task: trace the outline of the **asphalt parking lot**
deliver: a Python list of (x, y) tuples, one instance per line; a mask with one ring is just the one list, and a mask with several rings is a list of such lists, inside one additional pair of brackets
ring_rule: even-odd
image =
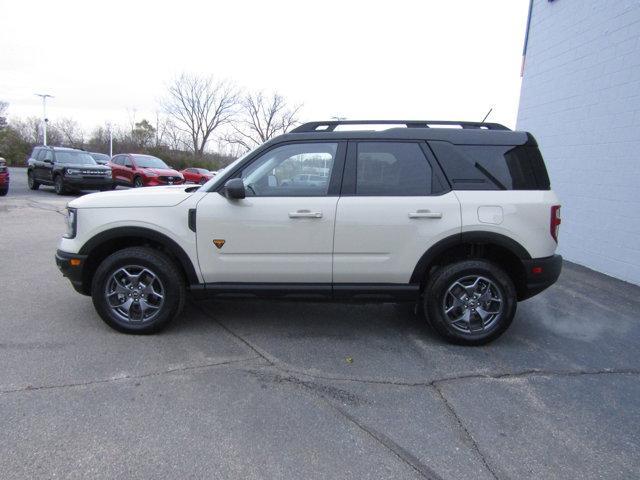
[(141, 337), (122, 335), (108, 328), (95, 313), (90, 298), (76, 294), (56, 268), (53, 256), (64, 227), (63, 207), (73, 196), (57, 197), (51, 188), (27, 191), (25, 170), (13, 169), (9, 195), (0, 199), (0, 365), (0, 470), (2, 478), (185, 478), (407, 479), (638, 478), (640, 471), (640, 288), (567, 263), (558, 285), (519, 306), (513, 326), (501, 339), (485, 347), (465, 348), (444, 344), (405, 306), (267, 302), (189, 302), (181, 319), (160, 335)]

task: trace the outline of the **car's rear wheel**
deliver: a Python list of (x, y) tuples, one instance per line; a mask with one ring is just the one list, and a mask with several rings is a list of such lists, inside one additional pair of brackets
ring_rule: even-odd
[(58, 195), (62, 195), (66, 192), (66, 188), (65, 188), (63, 179), (61, 175), (57, 175), (54, 180), (54, 189), (56, 194)]
[(204, 185), (207, 181), (207, 179), (205, 178), (201, 178), (199, 182), (200, 185)]
[(131, 247), (119, 251), (106, 258), (99, 266), (95, 273), (92, 284), (92, 297), (95, 308), (103, 320), (111, 327), (121, 332), (135, 334), (147, 334), (159, 331), (181, 312), (185, 302), (186, 290), (182, 274), (174, 262), (162, 252), (147, 247)]
[(424, 308), (427, 320), (434, 330), (449, 342), (464, 345), (479, 345), (487, 343), (499, 337), (510, 325), (515, 315), (517, 302), (516, 292), (512, 281), (506, 272), (498, 266), (485, 260), (464, 260), (441, 267), (428, 279), (424, 291)]
[(134, 178), (133, 185), (135, 188), (143, 187), (144, 186), (142, 178), (138, 176), (137, 176)]
[(28, 180), (28, 187), (32, 190), (38, 190), (38, 189), (40, 185), (35, 179), (35, 177), (33, 171), (29, 171), (27, 174)]

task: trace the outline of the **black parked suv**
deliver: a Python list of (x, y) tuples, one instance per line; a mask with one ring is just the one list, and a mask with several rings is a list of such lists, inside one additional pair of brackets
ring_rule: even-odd
[(70, 190), (110, 190), (113, 184), (112, 173), (110, 167), (98, 164), (89, 153), (81, 150), (59, 147), (40, 146), (34, 148), (31, 156), (28, 160), (28, 184), (30, 189), (37, 190), (40, 185), (53, 185), (57, 194), (61, 195)]

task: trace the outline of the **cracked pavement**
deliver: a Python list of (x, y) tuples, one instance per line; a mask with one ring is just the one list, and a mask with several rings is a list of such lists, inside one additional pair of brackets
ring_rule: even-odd
[(109, 330), (95, 313), (90, 298), (77, 295), (55, 267), (53, 256), (59, 235), (64, 232), (64, 218), (58, 214), (72, 197), (57, 197), (48, 187), (36, 192), (27, 191), (24, 170), (12, 169), (12, 191), (0, 201), (1, 236), (0, 347), (0, 469), (3, 478), (313, 478), (404, 479), (637, 478), (640, 471), (640, 330), (639, 325), (640, 289), (568, 263), (557, 286), (519, 306), (513, 326), (501, 339), (485, 347), (467, 348), (443, 344), (406, 306), (248, 301), (189, 301), (183, 316), (161, 335), (136, 337)]

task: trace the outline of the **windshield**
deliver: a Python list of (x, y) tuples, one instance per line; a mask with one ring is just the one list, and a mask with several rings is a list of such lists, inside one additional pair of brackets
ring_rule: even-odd
[(134, 160), (137, 167), (146, 168), (154, 168), (167, 169), (169, 168), (165, 162), (160, 159), (156, 157), (145, 155), (133, 155)]
[(107, 163), (110, 159), (110, 157), (109, 156), (105, 154), (95, 153), (91, 153), (92, 158), (98, 162), (103, 163)]
[(200, 174), (207, 175), (211, 173), (211, 172), (205, 169), (199, 168), (197, 169), (196, 169)]
[(88, 153), (79, 151), (55, 151), (55, 157), (57, 162), (63, 164), (69, 164), (92, 165), (96, 165), (95, 160)]

